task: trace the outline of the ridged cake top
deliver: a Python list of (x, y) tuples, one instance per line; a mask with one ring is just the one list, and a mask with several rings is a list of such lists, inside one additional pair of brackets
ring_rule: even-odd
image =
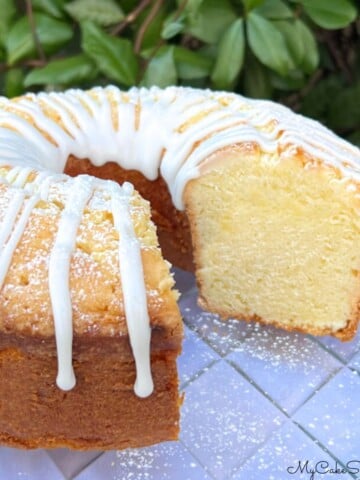
[[(150, 333), (146, 294), (141, 261), (140, 246), (135, 235), (129, 211), (131, 187), (81, 176), (71, 180), (62, 174), (70, 155), (80, 159), (88, 158), (94, 165), (99, 166), (111, 161), (126, 169), (140, 170), (150, 181), (161, 175), (167, 183), (175, 206), (183, 210), (183, 191), (188, 181), (200, 175), (202, 162), (221, 148), (240, 143), (257, 143), (263, 152), (273, 154), (294, 153), (294, 149), (301, 149), (309, 161), (321, 161), (343, 172), (343, 177), (360, 181), (360, 151), (339, 138), (317, 122), (302, 117), (279, 105), (265, 101), (250, 100), (234, 94), (178, 87), (142, 89), (134, 88), (126, 92), (110, 86), (87, 91), (72, 90), (62, 93), (50, 93), (30, 94), (11, 100), (0, 98), (0, 166), (10, 166), (10, 170), (2, 181), (12, 185), (13, 193), (7, 212), (0, 225), (0, 289), (4, 281), (15, 249), (21, 237), (32, 210), (40, 200), (48, 199), (50, 183), (72, 183), (66, 196), (49, 262), (49, 289), (54, 320), (58, 357), (58, 386), (66, 390), (73, 387), (75, 382), (72, 366), (72, 309), (69, 282), (70, 260), (84, 208), (94, 197), (96, 191), (105, 189), (110, 196), (110, 209), (115, 227), (119, 234), (119, 261), (121, 277), (127, 279), (123, 284), (123, 295), (129, 335), (134, 354), (137, 372), (135, 391), (140, 396), (148, 396), (153, 389), (149, 359)], [(28, 182), (28, 176), (37, 171), (36, 181)]]
[(235, 94), (179, 87), (140, 89), (134, 88), (125, 93), (113, 86), (95, 88), (89, 91), (69, 90), (63, 93), (52, 93), (28, 94), (13, 100), (0, 99), (0, 159), (2, 163), (22, 164), (59, 173), (64, 170), (69, 154), (79, 158), (87, 158), (95, 165), (99, 166), (110, 161), (118, 163), (122, 168), (139, 170), (150, 180), (156, 179), (160, 173), (168, 185), (175, 207), (183, 209), (183, 190), (189, 180), (199, 175), (201, 162), (218, 149), (238, 143), (256, 142), (265, 153), (274, 153), (299, 148), (310, 158), (322, 161), (340, 170), (346, 176), (360, 181), (360, 151), (334, 134), (317, 122), (303, 117), (282, 106), (269, 101), (251, 100)]

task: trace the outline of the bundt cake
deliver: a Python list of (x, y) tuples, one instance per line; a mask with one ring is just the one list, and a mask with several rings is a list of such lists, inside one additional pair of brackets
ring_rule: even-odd
[(287, 329), (351, 339), (358, 327), (360, 290), (360, 151), (320, 125), (271, 102), (250, 100), (234, 94), (177, 87), (122, 90), (111, 86), (92, 90), (29, 94), (10, 100), (0, 99), (0, 359), (0, 397), (14, 400), (0, 402), (0, 441), (28, 447), (66, 445), (78, 448), (117, 448), (142, 445), (177, 437), (179, 397), (177, 389), (176, 358), (180, 350), (182, 329), (168, 264), (162, 259), (148, 205), (133, 189), (149, 200), (164, 257), (179, 267), (195, 271), (202, 306), (227, 318), (254, 319)]
[(121, 187), (112, 181), (101, 181), (83, 174), (73, 179), (64, 175), (29, 170), (23, 175), (24, 169), (1, 167), (0, 199), (1, 246), (0, 267), (1, 296), (0, 310), (0, 443), (27, 448), (64, 446), (81, 449), (109, 449), (142, 446), (178, 437), (180, 396), (179, 398), (176, 359), (181, 349), (182, 325), (168, 264), (162, 259), (148, 205), (127, 182)]

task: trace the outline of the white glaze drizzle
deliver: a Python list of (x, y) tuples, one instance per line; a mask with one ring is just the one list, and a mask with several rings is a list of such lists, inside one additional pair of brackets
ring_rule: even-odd
[[(218, 149), (241, 142), (255, 142), (267, 153), (277, 153), (279, 148), (300, 147), (311, 157), (339, 169), (346, 177), (360, 181), (360, 153), (357, 148), (340, 139), (318, 123), (295, 114), (286, 108), (270, 102), (245, 99), (239, 95), (177, 87), (143, 89), (133, 88), (126, 93), (111, 85), (105, 89), (95, 88), (89, 92), (70, 90), (64, 93), (51, 93), (29, 94), (14, 102), (0, 97), (0, 166), (10, 166), (14, 169), (8, 173), (6, 181), (28, 192), (36, 192), (45, 200), (55, 173), (63, 172), (69, 154), (79, 158), (88, 158), (97, 166), (113, 160), (124, 168), (137, 169), (153, 181), (160, 173), (167, 183), (176, 207), (183, 210), (183, 192), (187, 182), (200, 174), (201, 163)], [(111, 184), (112, 207), (115, 226), (119, 231), (119, 253), (123, 293), (130, 340), (134, 353), (137, 372), (135, 390), (141, 397), (149, 394), (152, 389), (149, 356), (150, 332), (140, 250), (133, 232), (128, 207), (130, 192), (128, 185), (124, 190)], [(58, 382), (62, 388), (68, 389), (75, 383), (71, 363), (71, 301), (68, 282), (71, 252), (75, 244), (77, 226), (81, 219), (82, 210), (91, 195), (90, 183), (78, 180), (81, 191), (70, 196), (66, 204), (54, 249), (51, 253), (51, 274), (49, 280), (54, 313), (59, 356), (59, 371), (65, 371)], [(34, 195), (28, 199), (15, 228), (10, 212), (4, 217), (2, 237), (3, 245), (0, 261), (2, 276), (5, 276), (14, 249), (26, 224), (27, 218), (38, 197)], [(17, 192), (9, 209), (19, 213), (24, 198)], [(38, 171), (34, 182), (27, 182), (30, 171)], [(54, 110), (61, 123), (49, 117)], [(62, 175), (56, 175), (57, 182), (65, 179)], [(72, 236), (64, 234), (69, 226)], [(66, 329), (64, 342), (60, 340)], [(134, 302), (134, 290), (138, 297)]]
[(1, 223), (0, 232), (0, 249), (4, 249), (3, 248), (7, 240), (10, 235), (14, 225), (16, 221), (17, 216), (23, 204), (25, 196), (25, 192), (21, 190), (14, 190), (13, 194), (11, 198), (4, 218)]
[(147, 307), (146, 289), (142, 264), (140, 245), (135, 233), (129, 210), (129, 204), (133, 189), (132, 185), (126, 182), (122, 188), (114, 182), (109, 182), (109, 190), (111, 194), (112, 211), (114, 220), (114, 224), (119, 233), (119, 261), (125, 313), (130, 342), (135, 361), (136, 371), (136, 379), (133, 391), (140, 397), (147, 397), (153, 392), (153, 383), (150, 364), (150, 345), (151, 335), (150, 322)]
[(14, 191), (13, 202), (13, 206), (9, 208), (15, 213), (23, 206), (22, 211), (18, 219), (16, 213), (12, 219), (8, 219), (8, 211), (5, 216), (1, 230), (4, 229), (8, 235), (12, 229), (12, 232), (7, 240), (7, 242), (2, 245), (0, 256), (0, 289), (2, 286), (10, 265), (15, 250), (22, 236), (31, 213), (34, 207), (39, 200), (39, 195), (34, 195), (28, 198), (24, 205), (24, 196), (19, 195)]
[[(1, 102), (6, 111), (0, 111), (0, 125), (10, 125), (36, 148), (38, 164), (52, 171), (62, 171), (70, 153), (79, 158), (88, 158), (96, 165), (102, 165), (111, 160), (126, 168), (139, 170), (149, 179), (156, 179), (160, 171), (169, 187), (175, 206), (179, 209), (184, 209), (182, 193), (188, 181), (199, 175), (201, 164), (207, 156), (222, 147), (236, 143), (252, 141), (258, 143), (267, 153), (274, 153), (288, 145), (298, 146), (311, 156), (337, 168), (350, 178), (360, 180), (360, 154), (357, 148), (340, 139), (318, 123), (295, 114), (286, 108), (268, 101), (251, 100), (231, 93), (204, 91), (179, 87), (170, 87), (164, 90), (154, 87), (148, 90), (133, 88), (125, 93), (111, 86), (104, 89), (98, 87), (88, 92), (70, 90), (64, 93), (30, 94), (14, 103), (3, 98)], [(57, 112), (63, 126), (59, 125), (45, 114), (44, 105)], [(189, 121), (190, 127), (180, 134), (178, 128)], [(114, 129), (113, 115), (117, 115), (118, 129)], [(55, 145), (43, 137), (44, 130)], [(33, 119), (31, 126), (22, 116)], [(117, 106), (113, 112), (112, 104)]]
[(21, 167), (17, 166), (10, 170), (6, 178), (13, 186), (18, 187), (24, 187), (27, 182), (27, 180), (32, 171), (32, 167)]
[(83, 211), (93, 192), (93, 179), (88, 176), (82, 175), (73, 179), (73, 184), (60, 218), (58, 229), (49, 260), (49, 289), (54, 321), (58, 363), (58, 372), (56, 382), (58, 387), (66, 391), (72, 389), (76, 383), (72, 362), (72, 343), (73, 339), (72, 308), (69, 281), (71, 255), (75, 246), (77, 231), (82, 217)]

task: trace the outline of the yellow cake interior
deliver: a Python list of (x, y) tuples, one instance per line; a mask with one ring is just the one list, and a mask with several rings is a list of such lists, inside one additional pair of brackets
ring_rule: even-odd
[(335, 169), (305, 157), (301, 151), (283, 152), (281, 158), (277, 155), (263, 154), (253, 145), (244, 145), (219, 152), (204, 163), (201, 177), (188, 184), (186, 196), (193, 232), (198, 281), (204, 306), (225, 316), (256, 318), (290, 329), (296, 329), (318, 334), (335, 332), (342, 339), (341, 330), (356, 318), (359, 294), (360, 254), (360, 204), (355, 185), (345, 181)]

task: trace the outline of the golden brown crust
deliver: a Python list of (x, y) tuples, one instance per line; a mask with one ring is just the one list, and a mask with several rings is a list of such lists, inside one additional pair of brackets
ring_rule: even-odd
[[(267, 321), (267, 320), (256, 315), (246, 315), (242, 314), (238, 315), (234, 314), (231, 318), (248, 322), (257, 322), (266, 325), (271, 325), (277, 328), (291, 332), (296, 332), (318, 336), (330, 335), (342, 341), (348, 341), (352, 340), (356, 333), (357, 329), (358, 321), (355, 317), (350, 319), (347, 324), (343, 329), (335, 331), (328, 328), (321, 329), (316, 327), (315, 325), (311, 327), (307, 326), (303, 328), (300, 326), (291, 326), (275, 320)], [(205, 310), (210, 311), (215, 314), (219, 315), (220, 319), (225, 321), (229, 318), (228, 314), (219, 308), (217, 309), (212, 307), (210, 308), (204, 298), (200, 296), (198, 300), (199, 306)]]
[(176, 352), (164, 350), (152, 353), (152, 368), (155, 386), (155, 391), (149, 398), (139, 399), (133, 392), (135, 377), (134, 361), (129, 348), (124, 349), (124, 340), (119, 341), (113, 337), (107, 338), (76, 339), (74, 345), (74, 364), (77, 380), (76, 388), (68, 392), (61, 391), (54, 383), (57, 365), (54, 341), (49, 339), (37, 341), (24, 338), (15, 345), (12, 338), (0, 335), (0, 396), (1, 400), (0, 431), (0, 443), (25, 448), (40, 448), (64, 447), (80, 449), (118, 449), (128, 447), (139, 447), (166, 440), (177, 440), (179, 428), (179, 407), (182, 399), (178, 396), (176, 365)]

